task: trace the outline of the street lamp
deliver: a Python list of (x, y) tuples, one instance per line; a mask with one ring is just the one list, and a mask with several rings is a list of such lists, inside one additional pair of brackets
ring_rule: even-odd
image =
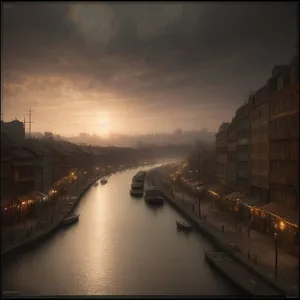
[(275, 247), (275, 277), (277, 280), (278, 276), (278, 235), (275, 231), (274, 235)]
[(239, 205), (239, 199), (237, 199), (236, 202), (236, 204), (234, 208), (235, 216), (235, 228), (237, 228), (238, 223), (238, 219)]

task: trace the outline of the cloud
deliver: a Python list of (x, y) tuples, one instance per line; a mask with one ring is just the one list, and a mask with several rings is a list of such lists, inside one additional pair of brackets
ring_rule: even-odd
[[(217, 116), (214, 121), (207, 119), (205, 127), (214, 130), (218, 128), (220, 123), (230, 117), (237, 106), (244, 102), (250, 88), (259, 88), (269, 77), (273, 65), (286, 63), (293, 51), (293, 47), (297, 39), (297, 16), (295, 3), (208, 3), (140, 4), (106, 3), (64, 4), (52, 3), (16, 4), (4, 10), (3, 17), (3, 43), (2, 47), (3, 69), (3, 99), (6, 118), (20, 114), (30, 106), (39, 107), (52, 107), (56, 105), (58, 113), (66, 120), (71, 120), (74, 112), (78, 114), (104, 110), (109, 111), (116, 119), (129, 118), (128, 125), (124, 125), (124, 130), (129, 130), (137, 119), (167, 114), (170, 110), (175, 115), (183, 114), (188, 117), (181, 123), (184, 128), (195, 128), (199, 119), (205, 120), (209, 114)], [(156, 119), (158, 126), (146, 122), (140, 127), (141, 131), (150, 131), (155, 127), (173, 131), (174, 123), (161, 117)], [(37, 123), (53, 114), (53, 109), (48, 116), (45, 108), (43, 116), (36, 116)], [(124, 110), (123, 116), (114, 112)]]

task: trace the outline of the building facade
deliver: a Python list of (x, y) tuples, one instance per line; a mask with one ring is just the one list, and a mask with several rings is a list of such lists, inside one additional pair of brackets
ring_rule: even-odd
[(14, 120), (10, 122), (5, 122), (1, 121), (1, 132), (2, 132), (7, 135), (12, 137), (17, 140), (23, 140), (25, 137), (25, 128), (24, 123), (21, 122), (17, 120)]
[(269, 139), (268, 135), (269, 127), (269, 106), (268, 99), (269, 95), (268, 86), (266, 85), (260, 89), (250, 97), (251, 134), (250, 153), (250, 165), (251, 171), (250, 176), (251, 188), (250, 186), (251, 196), (263, 202), (269, 202)]
[(250, 172), (250, 120), (249, 103), (247, 103), (242, 106), (236, 111), (237, 127), (236, 148), (236, 160), (237, 182), (237, 190), (243, 194), (248, 194), (250, 190), (249, 178)]
[(298, 71), (299, 65), (297, 58), (289, 68), (281, 69), (281, 72), (276, 72), (269, 81), (269, 85), (273, 92), (270, 101), (270, 133), (269, 137), (270, 149), (270, 199), (274, 202), (282, 205), (293, 210), (298, 210), (299, 206), (299, 75)]
[(227, 168), (227, 143), (228, 135), (227, 137), (228, 131), (229, 123), (223, 123), (220, 127), (216, 135), (216, 143), (217, 165), (216, 167), (218, 180), (221, 185), (226, 186)]
[(234, 117), (228, 128), (227, 151), (227, 156), (226, 177), (226, 186), (230, 189), (234, 191), (236, 190), (237, 181), (236, 160), (236, 151), (237, 129), (237, 121), (236, 117)]
[(6, 203), (4, 202), (9, 202), (12, 196), (12, 152), (10, 149), (11, 143), (9, 139), (3, 134), (1, 134), (1, 206), (5, 207)]
[(33, 139), (26, 139), (25, 144), (26, 148), (32, 152), (36, 157), (37, 162), (35, 168), (35, 191), (39, 191), (44, 193), (48, 193), (54, 182), (53, 176), (52, 163), (52, 152), (43, 147), (39, 140)]

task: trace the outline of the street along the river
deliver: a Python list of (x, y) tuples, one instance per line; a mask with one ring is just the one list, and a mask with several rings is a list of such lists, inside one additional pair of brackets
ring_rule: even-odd
[(167, 204), (157, 210), (147, 206), (143, 199), (135, 199), (130, 196), (129, 191), (131, 180), (137, 169), (133, 169), (118, 173), (110, 177), (106, 185), (93, 186), (84, 196), (77, 209), (80, 214), (80, 219), (78, 223), (60, 231), (44, 243), (2, 265), (2, 289), (11, 289), (16, 290), (22, 295), (177, 295), (234, 295), (239, 294), (233, 286), (207, 264), (203, 256), (203, 249), (212, 249), (211, 244), (197, 233), (186, 234), (176, 230), (176, 221), (183, 218)]

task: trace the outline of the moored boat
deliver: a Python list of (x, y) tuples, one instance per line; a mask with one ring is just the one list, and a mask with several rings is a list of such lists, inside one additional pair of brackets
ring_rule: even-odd
[(142, 182), (134, 182), (131, 184), (131, 188), (135, 188), (142, 189), (143, 191), (144, 187), (144, 183)]
[(148, 204), (159, 205), (163, 205), (164, 203), (164, 198), (161, 196), (145, 196), (145, 200)]
[(145, 182), (144, 181), (144, 178), (138, 177), (133, 177), (132, 182), (141, 183)]
[(192, 230), (192, 226), (184, 222), (180, 222), (176, 221), (177, 228), (180, 229), (186, 230), (188, 231)]
[(101, 179), (100, 183), (103, 185), (107, 183), (107, 179), (106, 178), (102, 178), (104, 179)]
[(144, 193), (143, 189), (142, 188), (132, 187), (130, 191), (131, 196), (138, 197), (142, 197)]
[(145, 191), (145, 198), (144, 196), (145, 201), (149, 204), (161, 205), (164, 204), (165, 199), (164, 198), (160, 190), (152, 186), (153, 187), (148, 187)]
[(93, 187), (94, 186), (95, 187), (97, 187), (99, 183), (98, 182), (94, 183)]
[(72, 214), (68, 215), (63, 221), (62, 224), (65, 225), (69, 225), (78, 221), (79, 219), (79, 214)]

